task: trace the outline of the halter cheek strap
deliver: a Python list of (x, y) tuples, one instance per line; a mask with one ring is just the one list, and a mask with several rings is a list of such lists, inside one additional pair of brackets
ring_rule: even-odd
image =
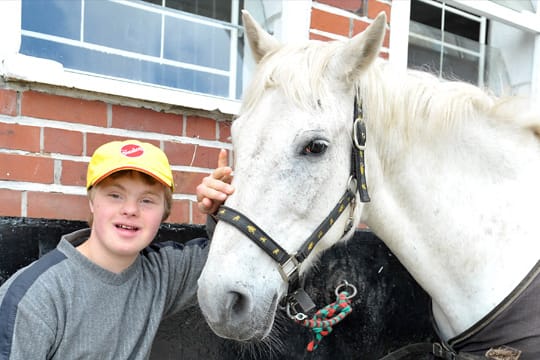
[(364, 121), (363, 106), (361, 102), (358, 106), (357, 96), (354, 100), (354, 108), (353, 117), (354, 121), (353, 126), (353, 145), (351, 167), (351, 176), (359, 182), (358, 190), (361, 202), (369, 202), (370, 199), (367, 188), (367, 181), (365, 171), (365, 162), (364, 153), (366, 141), (366, 125)]

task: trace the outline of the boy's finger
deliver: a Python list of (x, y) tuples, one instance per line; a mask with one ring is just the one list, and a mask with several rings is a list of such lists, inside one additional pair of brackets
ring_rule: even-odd
[(227, 152), (225, 149), (221, 149), (218, 156), (218, 168), (224, 167), (228, 166), (228, 161)]

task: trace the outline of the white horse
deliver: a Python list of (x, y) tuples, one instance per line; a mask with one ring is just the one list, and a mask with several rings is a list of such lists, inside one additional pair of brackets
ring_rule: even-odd
[[(258, 66), (251, 85), (245, 93), (242, 109), (232, 128), (236, 191), (226, 202), (227, 207), (243, 213), (289, 254), (295, 254), (312, 232), (331, 211), (350, 184), (353, 112), (356, 98), (366, 126), (365, 162), (370, 202), (352, 201), (299, 266), (300, 276), (316, 262), (318, 254), (335, 243), (350, 238), (355, 228), (347, 230), (347, 217), (366, 224), (380, 237), (432, 299), (433, 316), (443, 342), (450, 341), (450, 345), (479, 332), (507, 307), (499, 305), (506, 299), (509, 305), (535, 277), (532, 272), (540, 258), (540, 144), (539, 140), (540, 118), (515, 101), (498, 99), (469, 84), (441, 81), (426, 73), (394, 70), (378, 58), (386, 27), (386, 17), (382, 14), (362, 33), (346, 42), (317, 42), (282, 45), (264, 30), (245, 12), (243, 18), (249, 43)], [(219, 221), (215, 230), (208, 260), (199, 282), (199, 303), (208, 324), (220, 336), (241, 341), (260, 340), (269, 334), (279, 302), (288, 292), (287, 276), (272, 257), (230, 222)], [(509, 341), (497, 345), (518, 344), (512, 334), (520, 334), (523, 318), (519, 316), (502, 327), (512, 328)], [(520, 359), (540, 359), (540, 341), (537, 330), (533, 335), (534, 349), (524, 351)], [(536, 308), (525, 316), (538, 324), (540, 313)]]

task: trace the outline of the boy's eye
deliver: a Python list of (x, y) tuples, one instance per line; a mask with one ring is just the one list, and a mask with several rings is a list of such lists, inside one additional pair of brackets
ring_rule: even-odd
[(117, 193), (109, 193), (108, 196), (114, 199), (116, 199), (120, 198), (120, 195)]

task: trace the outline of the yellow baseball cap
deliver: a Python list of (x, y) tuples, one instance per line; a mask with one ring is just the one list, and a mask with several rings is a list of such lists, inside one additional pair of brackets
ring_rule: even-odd
[(161, 149), (149, 143), (142, 142), (135, 140), (128, 140), (124, 141), (113, 141), (102, 145), (96, 149), (89, 163), (87, 173), (87, 189), (96, 184), (113, 173), (123, 170), (136, 170), (151, 176), (160, 182), (169, 187), (174, 191), (174, 183), (172, 173), (167, 156)]

